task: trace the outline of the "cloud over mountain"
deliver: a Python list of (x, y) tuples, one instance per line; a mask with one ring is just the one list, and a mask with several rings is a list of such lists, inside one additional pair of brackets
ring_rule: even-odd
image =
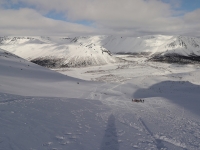
[(194, 35), (199, 36), (200, 23), (199, 14), (200, 9), (196, 9), (189, 12), (181, 9), (181, 0), (177, 0), (173, 1), (169, 0), (125, 0), (127, 1), (119, 0), (67, 0), (42, 0), (0, 0), (0, 22), (1, 20), (0, 29), (1, 33), (6, 35), (11, 34), (18, 34), (22, 33), (28, 35), (49, 35), (61, 35), (69, 33), (72, 34), (113, 34), (132, 35), (137, 36), (151, 34), (173, 34)]

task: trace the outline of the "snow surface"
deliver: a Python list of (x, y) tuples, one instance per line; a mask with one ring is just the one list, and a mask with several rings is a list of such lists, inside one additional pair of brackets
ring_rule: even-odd
[[(63, 74), (41, 67), (0, 49), (0, 149), (7, 150), (37, 150), (41, 149), (54, 150), (120, 150), (128, 150), (132, 149), (145, 150), (196, 150), (200, 149), (200, 104), (199, 100), (200, 92), (200, 66), (196, 65), (187, 65), (167, 64), (155, 62), (146, 62), (144, 57), (138, 58), (124, 55), (119, 57), (130, 61), (100, 66), (96, 66), (80, 68), (76, 68), (56, 69)], [(144, 103), (135, 103), (130, 100), (134, 98), (144, 99)]]

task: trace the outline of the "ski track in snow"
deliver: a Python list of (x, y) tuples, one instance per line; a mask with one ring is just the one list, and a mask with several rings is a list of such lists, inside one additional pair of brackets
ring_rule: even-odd
[[(124, 93), (116, 93), (122, 96), (121, 97), (119, 101), (119, 97), (109, 97), (105, 99), (102, 99), (102, 96), (99, 96), (99, 101), (100, 100), (105, 104), (115, 109), (114, 112), (118, 111), (117, 110), (121, 111), (121, 109), (126, 110), (128, 110), (127, 114), (128, 113), (132, 114), (135, 118), (137, 118), (138, 125), (136, 127), (135, 122), (133, 126), (132, 123), (133, 125), (132, 121), (130, 124), (126, 119), (125, 121), (123, 116), (122, 114), (120, 118), (118, 118), (118, 121), (126, 125), (127, 125), (147, 134), (146, 137), (149, 137), (147, 141), (149, 140), (151, 141), (154, 148), (156, 147), (159, 150), (163, 150), (167, 149), (167, 148), (164, 143), (168, 143), (173, 145), (176, 147), (182, 148), (185, 150), (187, 149), (186, 144), (179, 141), (171, 138), (167, 138), (167, 136), (160, 136), (157, 134), (154, 135), (152, 132), (144, 122), (140, 115), (136, 114), (134, 110), (130, 107), (130, 103), (129, 101), (130, 99), (125, 98), (123, 94)], [(124, 83), (120, 83), (107, 90), (104, 90), (100, 92), (106, 94), (104, 93), (114, 92), (113, 88), (114, 89), (122, 85)], [(94, 96), (98, 94), (98, 91), (96, 86), (93, 92), (92, 91), (88, 99), (98, 99), (98, 97), (96, 97)], [(149, 112), (153, 112), (157, 114), (157, 115), (161, 112), (156, 111), (156, 109), (152, 107), (147, 107), (144, 103), (145, 110), (148, 110)], [(122, 130), (119, 135), (120, 136), (121, 136), (126, 132)], [(179, 117), (176, 118), (176, 116), (175, 116), (175, 120), (179, 121)], [(182, 118), (184, 115), (184, 107), (183, 109)], [(135, 145), (132, 147), (139, 148), (138, 146)], [(107, 85), (107, 83), (102, 85), (103, 86)], [(168, 115), (172, 118), (171, 114)], [(168, 110), (169, 114), (170, 112), (170, 110)], [(160, 122), (162, 121), (162, 118), (159, 119), (161, 119)], [(98, 87), (101, 88), (101, 87), (102, 86)]]
[[(171, 147), (171, 149), (185, 149), (183, 150), (192, 149), (199, 149), (200, 145), (198, 144), (191, 145), (191, 141), (190, 143), (188, 143), (187, 138), (183, 135), (181, 135), (186, 133), (184, 128), (188, 123), (186, 118), (184, 118), (184, 114), (185, 110), (184, 107), (180, 108), (181, 114), (182, 115), (176, 114), (171, 114), (175, 111), (171, 112), (170, 108), (164, 107), (166, 111), (163, 112), (165, 113), (160, 112), (159, 109), (163, 109), (162, 107), (166, 105), (159, 103), (163, 105), (159, 106), (155, 106), (150, 104), (149, 105), (143, 104), (140, 105), (136, 104), (138, 106), (143, 106), (139, 108), (136, 109), (138, 110), (142, 109), (143, 113), (142, 115), (141, 111), (138, 115), (134, 109), (130, 106), (130, 98), (126, 97), (124, 93), (119, 90), (120, 91), (115, 91), (114, 89), (118, 87), (120, 87), (125, 83), (121, 83), (117, 84), (110, 88), (106, 90), (105, 89), (101, 90), (101, 86), (104, 86), (108, 84), (106, 83), (98, 87), (96, 86), (93, 91), (88, 98), (89, 99), (96, 99), (100, 100), (105, 104), (109, 106), (114, 109), (114, 113), (119, 117), (118, 120), (120, 122), (136, 129), (139, 131), (145, 132), (147, 134), (146, 137), (150, 137), (146, 141), (151, 141), (150, 144), (154, 149), (163, 149), (161, 150), (170, 149), (167, 147)], [(153, 115), (148, 118), (147, 120), (149, 120), (149, 118), (157, 118), (157, 122), (161, 122), (162, 123), (159, 127), (165, 126), (164, 124), (168, 122), (170, 122), (170, 124), (174, 124), (174, 127), (172, 127), (170, 134), (166, 132), (167, 133), (158, 132), (160, 133), (152, 132), (148, 126), (142, 118), (143, 118), (144, 113), (147, 113), (150, 112), (158, 117), (153, 116)], [(137, 123), (130, 123), (122, 117), (124, 113), (120, 114), (116, 111), (124, 111), (124, 110), (128, 111), (125, 113), (129, 113), (134, 116), (133, 117), (137, 118), (138, 125), (134, 125)], [(162, 67), (158, 67), (151, 64), (152, 65), (146, 65), (154, 68), (158, 70), (166, 72), (168, 74), (172, 73), (171, 69), (166, 69)], [(194, 142), (195, 140), (196, 139), (191, 137), (195, 135), (191, 133), (196, 132), (194, 131), (188, 131), (187, 136), (190, 132), (190, 139)], [(139, 148), (140, 143), (135, 144), (130, 144), (135, 148)], [(176, 133), (180, 135), (176, 137), (171, 136), (174, 134), (171, 134), (177, 130)], [(124, 132), (126, 131), (121, 130), (120, 135), (121, 136), (126, 133)], [(145, 84), (145, 82), (146, 78), (143, 78), (142, 83)], [(110, 95), (110, 96), (106, 98), (102, 98), (106, 96), (103, 95)], [(148, 115), (145, 114), (145, 120)], [(190, 121), (194, 123), (196, 122), (194, 121)], [(168, 119), (164, 119), (162, 118), (167, 118)], [(161, 117), (160, 113), (162, 113)], [(184, 124), (184, 126), (182, 125), (180, 124)], [(198, 130), (199, 128), (197, 124)], [(194, 128), (190, 129), (194, 130)], [(148, 106), (151, 105), (151, 107)], [(199, 134), (199, 132), (196, 133)]]

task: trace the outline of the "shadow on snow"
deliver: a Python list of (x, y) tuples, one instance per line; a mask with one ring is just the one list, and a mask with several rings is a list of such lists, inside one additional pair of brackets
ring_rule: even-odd
[(200, 95), (200, 85), (196, 85), (187, 81), (164, 81), (153, 85), (148, 88), (145, 88), (137, 90), (133, 95), (134, 98), (145, 98), (162, 97), (167, 99), (174, 103), (179, 105), (198, 115), (200, 114), (200, 108), (199, 110), (200, 103), (199, 99)]
[(115, 123), (115, 119), (114, 115), (110, 115), (108, 120), (107, 127), (105, 131), (104, 137), (103, 137), (101, 145), (100, 150), (119, 150), (119, 146), (117, 133)]

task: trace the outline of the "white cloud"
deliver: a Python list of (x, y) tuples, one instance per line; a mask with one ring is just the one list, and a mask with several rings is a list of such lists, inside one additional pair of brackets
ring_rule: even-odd
[[(114, 34), (137, 35), (137, 36), (147, 34), (193, 34), (198, 36), (200, 32), (195, 32), (199, 27), (200, 19), (198, 14), (200, 13), (198, 10), (188, 13), (183, 16), (177, 16), (180, 12), (173, 9), (180, 7), (182, 0), (0, 0), (0, 4), (8, 2), (7, 6), (14, 4), (21, 3), (29, 7), (35, 8), (35, 10), (31, 9), (9, 10), (2, 10), (6, 16), (9, 15), (8, 17), (13, 18), (9, 20), (5, 18), (1, 12), (0, 15), (0, 21), (2, 25), (0, 25), (0, 30), (2, 29), (3, 25), (8, 28), (8, 27), (14, 31), (18, 32), (21, 31), (25, 33), (25, 29), (29, 30), (29, 32), (40, 34), (41, 31), (44, 34), (60, 34), (70, 32), (70, 33), (87, 34), (93, 33), (106, 34)], [(86, 20), (94, 22), (95, 29), (78, 24), (55, 20), (44, 17), (44, 14), (47, 14), (52, 11), (64, 14), (68, 21), (72, 22), (77, 21)], [(21, 21), (17, 23), (17, 17)], [(19, 29), (18, 31), (14, 29)]]
[(63, 12), (65, 13), (67, 17), (73, 20), (77, 20), (82, 19), (98, 21), (100, 20), (103, 21), (109, 20), (113, 21), (116, 20), (120, 20), (131, 21), (138, 20), (142, 21), (143, 19), (161, 17), (165, 17), (171, 15), (170, 6), (170, 4), (164, 3), (162, 1), (158, 0), (125, 0), (127, 1), (121, 0), (64, 0), (10, 0), (14, 3), (18, 2), (22, 2), (30, 6), (35, 6), (39, 11), (46, 12), (52, 11)]
[(198, 9), (192, 12), (187, 13), (185, 16), (185, 21), (187, 21), (189, 23), (199, 23), (200, 21), (199, 22), (200, 18), (200, 9)]
[(195, 35), (200, 36), (200, 14), (199, 16), (200, 12), (200, 9), (198, 9), (192, 12), (190, 12), (186, 14), (185, 15), (183, 18), (184, 24), (183, 22), (184, 26), (184, 29), (183, 29), (185, 32), (185, 34)]
[(31, 9), (22, 9), (18, 10), (0, 10), (0, 33), (4, 35), (57, 35), (78, 34), (90, 34), (94, 32), (94, 29), (89, 27), (77, 24), (60, 21), (47, 18), (36, 12), (35, 10)]

